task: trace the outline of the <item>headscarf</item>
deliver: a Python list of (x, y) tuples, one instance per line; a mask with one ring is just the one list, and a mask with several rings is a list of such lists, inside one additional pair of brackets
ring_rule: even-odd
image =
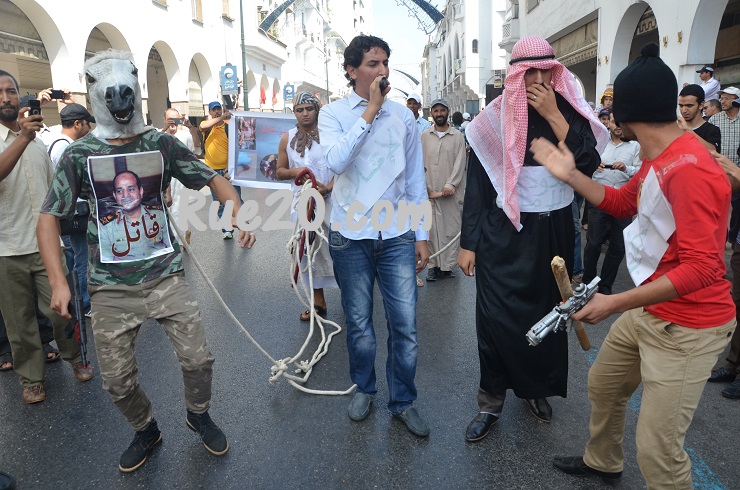
[(588, 120), (597, 142), (597, 150), (601, 152), (609, 139), (608, 131), (598, 119), (581, 94), (581, 90), (572, 74), (555, 58), (553, 49), (545, 39), (538, 37), (525, 37), (516, 43), (512, 51), (511, 65), (504, 82), (504, 92), (487, 106), (466, 128), (466, 136), (503, 203), (503, 210), (517, 230), (521, 230), (519, 199), (516, 187), (527, 149), (528, 107), (524, 73), (529, 69), (552, 70), (552, 86), (578, 113)]
[[(318, 126), (309, 132), (303, 132), (297, 124), (298, 130), (290, 143), (290, 147), (300, 154), (301, 158), (305, 156), (305, 149), (311, 149), (313, 141), (320, 143)], [(296, 94), (293, 102), (294, 106), (305, 104), (313, 104), (318, 116), (318, 112), (320, 109), (320, 102), (318, 98), (308, 92), (300, 92)]]

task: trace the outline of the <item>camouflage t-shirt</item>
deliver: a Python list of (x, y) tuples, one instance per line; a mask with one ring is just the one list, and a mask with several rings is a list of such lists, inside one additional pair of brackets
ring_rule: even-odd
[(98, 216), (95, 198), (88, 171), (88, 157), (93, 156), (125, 154), (158, 150), (162, 154), (164, 165), (162, 192), (168, 187), (172, 178), (176, 178), (186, 187), (197, 190), (208, 184), (217, 174), (203, 163), (178, 140), (174, 136), (151, 129), (131, 142), (118, 146), (111, 145), (89, 134), (68, 146), (60, 160), (41, 212), (62, 218), (71, 218), (74, 214), (77, 197), (87, 200), (91, 210), (88, 222), (87, 237), (89, 248), (88, 261), (89, 287), (114, 284), (135, 285), (154, 280), (182, 270), (181, 251), (170, 230), (171, 240), (175, 252), (144, 260), (120, 263), (101, 263), (99, 249), (97, 220)]

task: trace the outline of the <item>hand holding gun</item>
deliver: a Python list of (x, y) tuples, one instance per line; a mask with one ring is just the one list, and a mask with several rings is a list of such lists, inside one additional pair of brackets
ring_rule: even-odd
[(78, 278), (76, 272), (71, 271), (67, 277), (72, 295), (72, 301), (70, 302), (69, 311), (72, 315), (71, 321), (65, 328), (65, 337), (69, 339), (74, 338), (80, 345), (81, 360), (83, 368), (87, 368), (89, 364), (87, 356), (87, 337), (84, 320), (83, 301)]
[(571, 316), (585, 306), (593, 297), (597, 293), (600, 277), (596, 277), (587, 285), (581, 284), (574, 290), (574, 294), (562, 304), (554, 307), (553, 310), (544, 317), (538, 322), (527, 332), (526, 337), (531, 346), (537, 346), (550, 332), (557, 331), (566, 330)]

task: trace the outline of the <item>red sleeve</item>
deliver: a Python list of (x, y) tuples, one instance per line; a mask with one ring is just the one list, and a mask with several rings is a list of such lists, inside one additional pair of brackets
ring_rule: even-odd
[(676, 231), (669, 241), (669, 247), (675, 247), (679, 265), (665, 274), (681, 296), (688, 294), (709, 286), (724, 274), (724, 265), (718, 258), (718, 243), (724, 244), (729, 203), (729, 181), (723, 172), (707, 171), (708, 166), (716, 167), (715, 161), (704, 165), (693, 163), (687, 163), (678, 168), (666, 173), (664, 192), (671, 206), (676, 224)]

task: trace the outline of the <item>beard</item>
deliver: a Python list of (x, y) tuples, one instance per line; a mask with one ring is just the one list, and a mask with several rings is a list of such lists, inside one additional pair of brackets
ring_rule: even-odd
[[(0, 121), (6, 122), (10, 122), (17, 121), (18, 117), (18, 107), (7, 105), (0, 108)], [(6, 110), (11, 108), (11, 111)]]
[(443, 117), (441, 116), (434, 119), (435, 125), (439, 127), (445, 126), (447, 123), (447, 117)]

